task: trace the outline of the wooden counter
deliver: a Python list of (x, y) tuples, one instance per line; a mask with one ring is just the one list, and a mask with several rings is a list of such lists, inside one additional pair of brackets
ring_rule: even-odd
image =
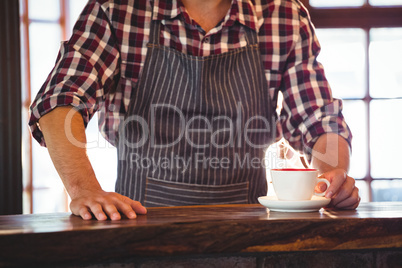
[(135, 220), (124, 219), (120, 221), (85, 221), (78, 217), (67, 214), (45, 214), (0, 216), (0, 267), (32, 265), (58, 267), (74, 267), (79, 263), (81, 267), (124, 267), (129, 264), (135, 265), (130, 267), (187, 267), (268, 267), (272, 264), (289, 264), (293, 261), (304, 262), (310, 267), (341, 261), (345, 263), (345, 256), (352, 256), (355, 261), (369, 263), (383, 267), (402, 267), (402, 202), (391, 203), (362, 203), (356, 211), (322, 210), (318, 212), (296, 213), (272, 212), (260, 205), (239, 205), (150, 208), (147, 215), (141, 215)]

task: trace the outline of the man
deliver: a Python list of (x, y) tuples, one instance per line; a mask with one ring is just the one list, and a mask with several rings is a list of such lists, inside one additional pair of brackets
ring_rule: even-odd
[[(316, 61), (319, 46), (306, 10), (298, 1), (253, 1), (240, 0), (124, 1), (90, 0), (76, 24), (71, 39), (63, 44), (56, 65), (32, 105), (30, 123), (33, 135), (42, 145), (46, 144), (55, 166), (72, 200), (70, 207), (73, 213), (85, 219), (121, 219), (121, 213), (130, 218), (146, 213), (146, 206), (163, 206), (224, 203), (256, 203), (258, 197), (267, 193), (264, 165), (256, 162), (264, 157), (262, 150), (275, 140), (275, 104), (280, 90), (284, 97), (283, 109), (278, 121), (284, 137), (297, 149), (304, 152), (311, 162), (331, 183), (325, 196), (332, 199), (329, 206), (346, 209), (356, 209), (360, 200), (353, 178), (347, 176), (351, 135), (341, 113), (341, 101), (333, 99), (322, 68)], [(104, 192), (97, 181), (85, 151), (85, 126), (96, 111), (100, 112), (100, 128), (107, 140), (118, 147), (118, 175), (115, 194)]]

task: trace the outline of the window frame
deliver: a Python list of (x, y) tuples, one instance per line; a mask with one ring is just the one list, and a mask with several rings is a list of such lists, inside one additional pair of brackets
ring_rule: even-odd
[(309, 4), (309, 0), (300, 0), (308, 10), (313, 24), (318, 28), (364, 28), (362, 29), (370, 28), (393, 27), (402, 27), (402, 6), (372, 6), (366, 2), (363, 6), (359, 7), (342, 8), (334, 7), (321, 7), (323, 8), (314, 7)]

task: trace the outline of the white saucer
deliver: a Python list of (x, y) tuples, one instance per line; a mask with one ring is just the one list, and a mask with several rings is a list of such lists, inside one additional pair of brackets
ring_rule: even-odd
[(258, 198), (258, 201), (264, 206), (270, 209), (270, 211), (289, 212), (308, 212), (317, 211), (328, 204), (331, 200), (324, 197), (313, 196), (311, 200), (293, 201), (288, 201), (278, 200), (276, 196), (263, 196)]

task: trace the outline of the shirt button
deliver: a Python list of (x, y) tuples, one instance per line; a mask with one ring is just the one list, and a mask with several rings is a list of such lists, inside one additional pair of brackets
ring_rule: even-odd
[(210, 41), (208, 37), (205, 37), (203, 41), (205, 43), (209, 43), (209, 41)]

